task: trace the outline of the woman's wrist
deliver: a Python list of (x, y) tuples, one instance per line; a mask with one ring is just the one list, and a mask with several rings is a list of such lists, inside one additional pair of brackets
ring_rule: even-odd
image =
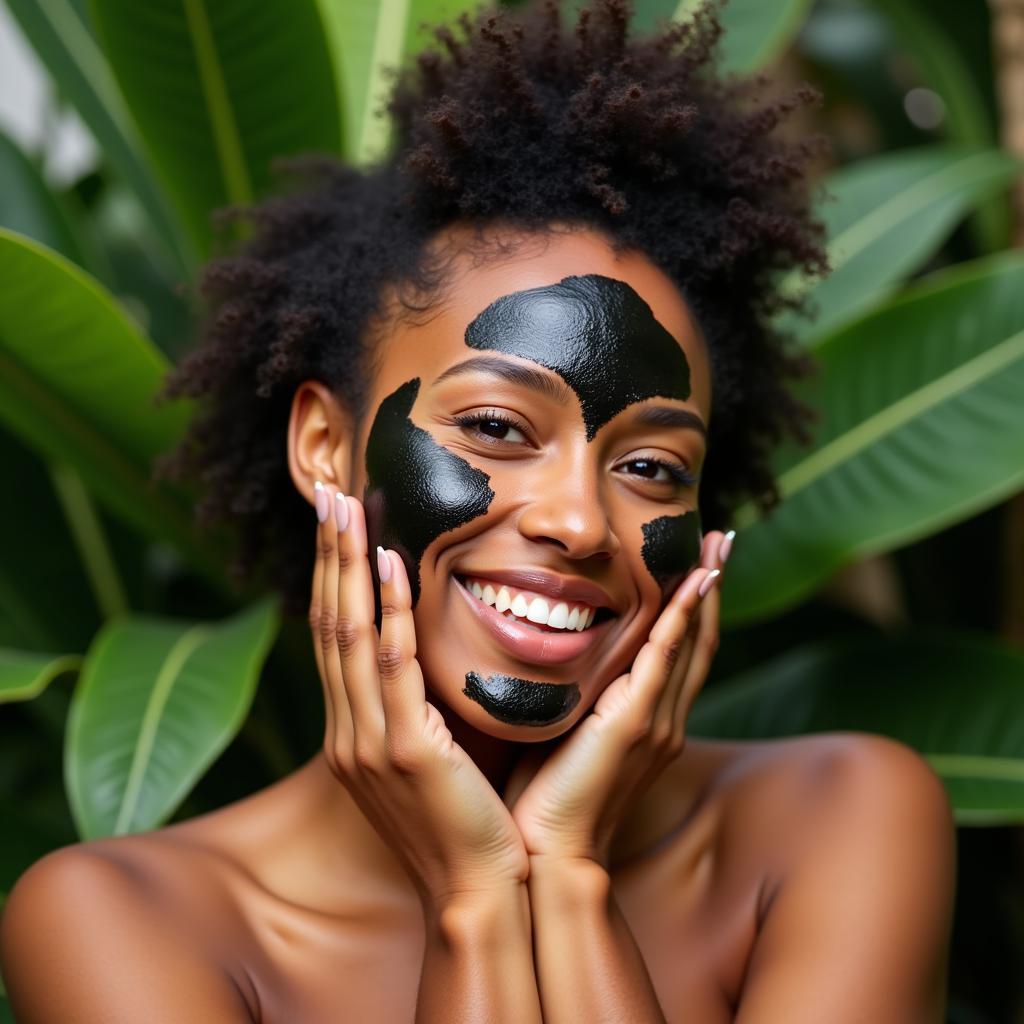
[(529, 896), (526, 882), (518, 883), (510, 882), (486, 888), (448, 892), (444, 896), (430, 897), (423, 901), (424, 915), (428, 928), (436, 930), (446, 937), (459, 938), (469, 934), (479, 938), (517, 918), (522, 919), (524, 914), (528, 924), (529, 912)]
[(461, 893), (444, 902), (427, 907), (427, 936), (416, 1017), (417, 1023), (458, 1020), (489, 1020), (522, 1024), (542, 1024), (542, 1015), (533, 958), (533, 936), (529, 897), (525, 882)]
[(531, 895), (542, 892), (547, 896), (554, 896), (561, 903), (599, 903), (606, 899), (611, 887), (610, 875), (606, 868), (593, 859), (551, 854), (530, 856), (530, 871), (527, 882)]

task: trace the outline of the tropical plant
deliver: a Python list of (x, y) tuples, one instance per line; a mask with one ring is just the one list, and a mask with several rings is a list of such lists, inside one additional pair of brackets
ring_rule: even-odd
[[(387, 148), (388, 122), (373, 115), (387, 88), (386, 70), (423, 44), (422, 20), (441, 20), (476, 5), (460, 0), (188, 0), (6, 1), (65, 101), (77, 111), (103, 151), (99, 172), (67, 191), (47, 182), (39, 159), (0, 135), (0, 460), (12, 492), (0, 511), (0, 696), (31, 728), (0, 750), (0, 832), (17, 839), (0, 845), (0, 898), (30, 861), (66, 841), (154, 828), (189, 810), (189, 796), (237, 736), (261, 767), (241, 773), (247, 783), (291, 770), (316, 736), (315, 710), (290, 734), (253, 704), (266, 658), (267, 701), (292, 677), (313, 671), (300, 626), (282, 624), (274, 602), (237, 591), (224, 572), (230, 538), (200, 536), (191, 524), (189, 493), (150, 479), (153, 460), (180, 437), (192, 412), (187, 402), (152, 403), (163, 376), (179, 354), (191, 314), (178, 292), (211, 253), (210, 211), (257, 199), (271, 188), (273, 158), (316, 150), (364, 164)], [(821, 373), (803, 386), (823, 418), (810, 448), (785, 445), (775, 454), (783, 503), (767, 518), (740, 508), (737, 540), (723, 588), (724, 662), (732, 638), (799, 612), (843, 566), (904, 548), (998, 504), (1024, 485), (1024, 255), (1002, 250), (1009, 216), (1006, 193), (1021, 167), (996, 145), (993, 123), (954, 43), (923, 6), (899, 0), (876, 0), (876, 11), (948, 103), (946, 138), (846, 163), (824, 177), (821, 203), (834, 273), (825, 281), (786, 278), (783, 289), (809, 295), (818, 317), (780, 323), (820, 360)], [(691, 726), (697, 735), (750, 739), (826, 730), (866, 730), (890, 735), (920, 750), (945, 781), (960, 824), (1024, 822), (1024, 659), (986, 632), (905, 629), (796, 639), (775, 656), (720, 669), (696, 705)], [(724, 9), (723, 64), (734, 72), (753, 72), (797, 51), (828, 66), (820, 25), (831, 8), (805, 0), (732, 0)], [(638, 30), (690, 14), (698, 0), (636, 0)], [(28, 802), (13, 792), (35, 770), (50, 781)], [(63, 741), (63, 780), (49, 763)]]

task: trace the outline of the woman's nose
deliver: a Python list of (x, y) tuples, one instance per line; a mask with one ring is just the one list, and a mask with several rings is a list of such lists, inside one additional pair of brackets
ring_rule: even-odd
[(586, 458), (575, 458), (570, 464), (568, 460), (557, 460), (548, 467), (548, 472), (538, 473), (534, 479), (535, 485), (519, 518), (519, 530), (526, 538), (542, 543), (555, 543), (567, 556), (578, 559), (596, 556), (613, 557), (622, 547), (609, 519), (600, 493), (597, 468), (589, 465)]

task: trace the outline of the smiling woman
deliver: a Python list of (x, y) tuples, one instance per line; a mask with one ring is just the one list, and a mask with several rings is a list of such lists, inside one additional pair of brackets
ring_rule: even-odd
[(261, 571), (295, 608), (307, 608), (325, 707), (324, 747), (300, 770), (235, 805), (149, 833), (91, 842), (45, 857), (18, 882), (4, 918), (4, 960), (14, 1002), (27, 1019), (505, 1021), (870, 1022), (939, 1022), (952, 901), (953, 827), (943, 787), (918, 755), (892, 741), (845, 734), (763, 743), (686, 741), (686, 720), (719, 644), (717, 587), (734, 535), (722, 533), (738, 500), (773, 501), (767, 454), (786, 429), (799, 438), (806, 411), (786, 392), (786, 380), (807, 367), (768, 326), (779, 272), (824, 266), (798, 175), (812, 145), (776, 140), (771, 129), (804, 94), (762, 104), (746, 84), (716, 80), (710, 60), (718, 28), (711, 8), (648, 39), (630, 40), (624, 0), (600, 0), (565, 34), (554, 2), (464, 20), (399, 79), (392, 107), (399, 128), (394, 153), (367, 173), (323, 163), (303, 191), (247, 211), (257, 230), (241, 251), (206, 270), (212, 306), (206, 339), (169, 383), (204, 405), (175, 467), (196, 473), (208, 489), (203, 513), (242, 521), (241, 568)]

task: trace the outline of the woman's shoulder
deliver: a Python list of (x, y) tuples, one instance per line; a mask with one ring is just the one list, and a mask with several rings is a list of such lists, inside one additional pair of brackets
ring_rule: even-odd
[(225, 930), (239, 919), (229, 885), (213, 851), (195, 843), (179, 841), (172, 827), (141, 834), (85, 841), (50, 852), (22, 874), (9, 895), (0, 924), (0, 957), (12, 1004), (30, 1019), (102, 1019), (106, 1008), (130, 1009), (155, 1006), (154, 998), (179, 1017), (199, 1013), (227, 1021), (251, 1019), (240, 981), (223, 957)]
[(770, 797), (799, 815), (823, 801), (851, 813), (863, 813), (865, 801), (875, 807), (924, 800), (933, 809), (950, 809), (943, 784), (926, 759), (912, 747), (885, 736), (863, 732), (843, 731), (755, 741), (692, 740), (689, 745), (696, 748), (695, 762), (704, 765), (709, 791), (718, 794), (731, 808)]
[(720, 802), (718, 843), (749, 863), (758, 877), (754, 938), (743, 985), (743, 1007), (750, 1017), (783, 1018), (802, 1005), (850, 1005), (865, 1008), (865, 1019), (890, 1019), (894, 1000), (903, 1007), (898, 1019), (939, 1020), (955, 890), (955, 827), (945, 787), (924, 758), (912, 748), (886, 737), (856, 732), (839, 732), (743, 744), (711, 745), (699, 755), (715, 760), (712, 788)]
[(865, 829), (882, 832), (895, 845), (903, 829), (928, 826), (933, 834), (953, 835), (952, 814), (944, 786), (925, 758), (911, 747), (883, 735), (845, 731), (757, 741), (691, 740), (692, 762), (703, 781), (705, 799), (716, 804), (723, 831), (734, 831), (749, 842), (753, 832), (760, 832), (762, 850), (778, 845), (796, 854), (804, 843), (824, 842), (829, 833)]

